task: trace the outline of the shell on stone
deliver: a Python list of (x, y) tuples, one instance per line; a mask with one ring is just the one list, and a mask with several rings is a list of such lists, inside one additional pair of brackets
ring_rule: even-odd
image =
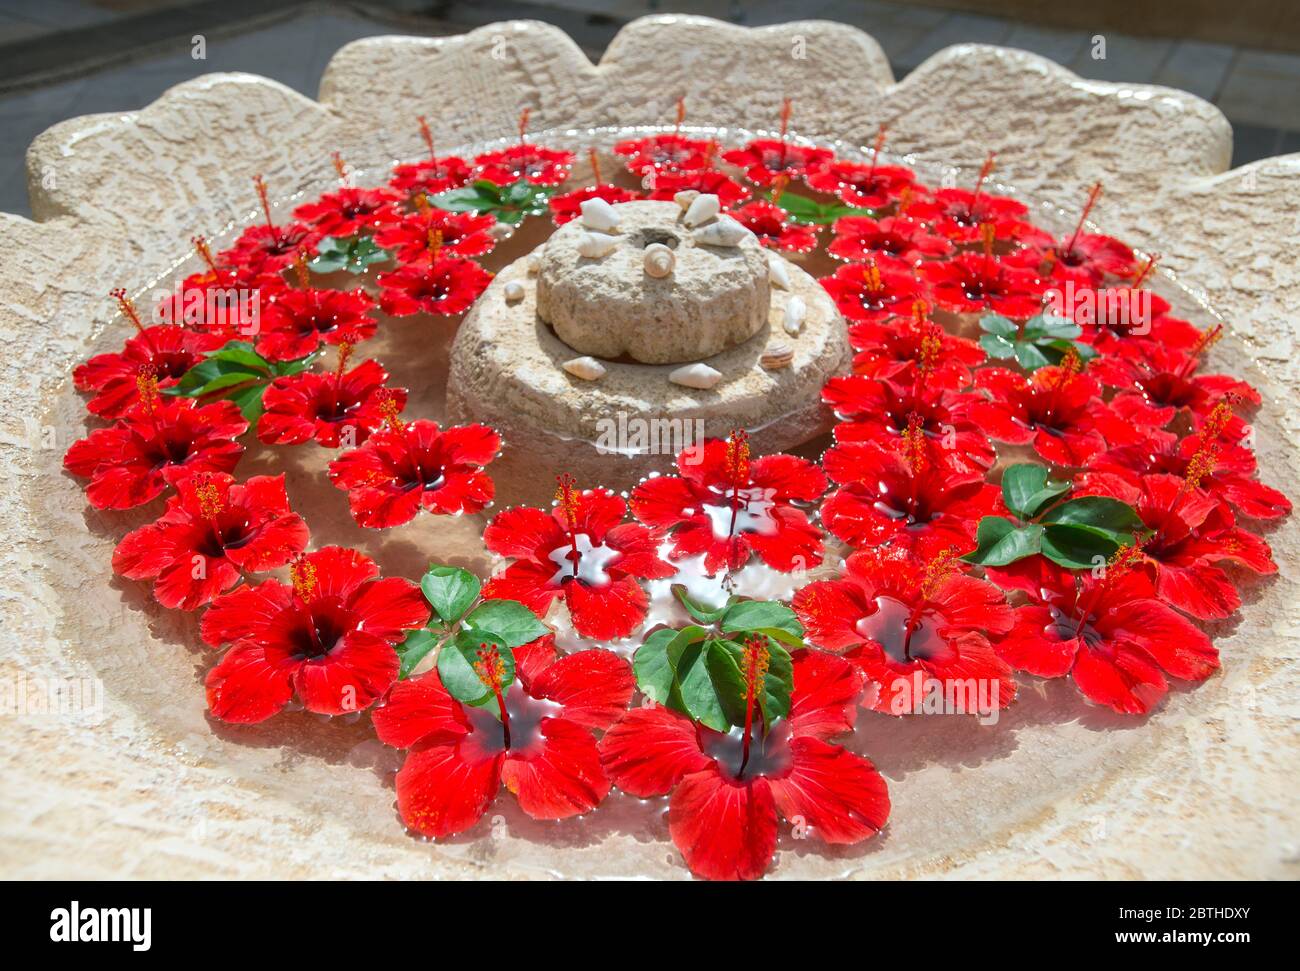
[(679, 207), (685, 212), (700, 194), (699, 190), (683, 190), (676, 193), (673, 198)]
[(716, 194), (699, 194), (691, 201), (684, 214), (683, 221), (688, 228), (694, 228), (710, 221), (721, 212), (721, 204), (719, 198)]
[(798, 335), (801, 331), (806, 314), (806, 305), (803, 299), (797, 296), (791, 296), (785, 306), (783, 321), (784, 330), (790, 335)]
[(529, 275), (535, 275), (539, 273), (541, 265), (540, 257), (535, 251), (526, 257), (526, 268)]
[(606, 367), (594, 358), (589, 356), (583, 356), (564, 362), (561, 366), (568, 373), (583, 380), (594, 381), (599, 379), (606, 374)]
[(615, 249), (618, 244), (618, 238), (600, 233), (584, 232), (577, 245), (577, 250), (582, 257), (598, 259), (607, 255)]
[(618, 230), (621, 220), (617, 211), (610, 203), (600, 197), (594, 197), (583, 201), (580, 205), (581, 216), (583, 225), (589, 229), (605, 233), (612, 233)]
[(670, 275), (675, 268), (676, 258), (675, 254), (671, 248), (663, 244), (655, 243), (645, 248), (643, 257), (645, 273), (653, 278), (664, 278)]
[(787, 367), (793, 362), (794, 350), (788, 345), (781, 343), (777, 343), (769, 346), (760, 358), (760, 365), (766, 370), (775, 370)]
[(669, 375), (669, 380), (673, 383), (686, 387), (704, 390), (710, 389), (717, 385), (722, 377), (722, 373), (703, 363), (697, 362), (674, 369)]
[(714, 222), (695, 230), (693, 234), (693, 238), (697, 244), (713, 246), (732, 247), (737, 246), (751, 232), (730, 216), (721, 216)]
[(787, 291), (793, 289), (787, 262), (781, 257), (769, 251), (767, 252), (771, 282), (776, 286)]
[(517, 280), (510, 280), (503, 286), (503, 297), (509, 303), (515, 303), (523, 299), (525, 293), (525, 289), (522, 283)]

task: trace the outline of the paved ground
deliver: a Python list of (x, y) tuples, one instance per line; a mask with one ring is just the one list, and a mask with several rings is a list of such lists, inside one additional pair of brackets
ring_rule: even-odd
[[(54, 122), (75, 115), (140, 108), (176, 82), (210, 71), (245, 70), (269, 76), (313, 96), (325, 65), (338, 46), (362, 37), (395, 32), (445, 34), (495, 20), (521, 16), (547, 20), (566, 30), (594, 58), (624, 23), (646, 13), (674, 11), (706, 14), (755, 26), (807, 18), (838, 20), (864, 28), (881, 43), (900, 78), (941, 48), (970, 40), (1018, 47), (1040, 53), (1089, 78), (1162, 84), (1189, 90), (1217, 104), (1234, 124), (1234, 164), (1276, 154), (1300, 151), (1300, 54), (1258, 51), (1205, 42), (1105, 34), (1104, 57), (1093, 33), (1039, 27), (994, 17), (952, 12), (883, 0), (685, 0), (478, 0), (471, 2), (420, 0), (369, 0), (369, 4), (283, 0), (0, 0), (0, 210), (27, 213), (23, 152), (34, 136)], [(191, 25), (202, 23), (206, 41), (203, 59), (194, 58)]]

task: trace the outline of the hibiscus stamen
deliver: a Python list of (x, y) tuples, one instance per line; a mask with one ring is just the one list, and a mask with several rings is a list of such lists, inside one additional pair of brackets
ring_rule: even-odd
[(429, 228), (427, 235), (427, 250), (430, 256), (430, 267), (431, 273), (438, 260), (443, 243), (444, 238), (441, 229), (433, 228)]
[(1101, 579), (1094, 587), (1086, 602), (1080, 605), (1080, 612), (1076, 622), (1074, 637), (1078, 638), (1083, 634), (1084, 628), (1093, 616), (1097, 604), (1114, 585), (1133, 571), (1145, 558), (1141, 543), (1135, 541), (1133, 544), (1122, 546), (1108, 559)]
[(224, 547), (224, 538), (217, 518), (224, 509), (224, 504), (220, 490), (209, 473), (202, 473), (196, 477), (194, 493), (199, 505), (200, 517), (209, 522), (215, 534), (218, 544)]
[(152, 364), (143, 364), (138, 368), (136, 380), (137, 392), (141, 409), (144, 414), (152, 420), (156, 419), (156, 413), (160, 404), (159, 383), (155, 368)]
[(940, 588), (958, 569), (957, 552), (955, 548), (950, 547), (938, 553), (926, 565), (922, 581), (919, 588), (921, 599), (930, 599), (934, 597)]
[(524, 107), (521, 111), (518, 123), (519, 146), (523, 147), (526, 143), (526, 134), (531, 111), (530, 107)]
[(221, 272), (217, 265), (209, 245), (205, 237), (201, 235), (191, 236), (191, 242), (199, 257), (215, 280), (221, 281)]
[(595, 148), (593, 147), (589, 149), (588, 155), (593, 177), (593, 184), (598, 187), (602, 182), (598, 154)]
[(1161, 257), (1160, 254), (1152, 254), (1138, 270), (1131, 285), (1131, 289), (1138, 289), (1144, 283), (1154, 270), (1156, 264)]
[(780, 117), (780, 168), (785, 169), (787, 156), (787, 137), (790, 119), (792, 114), (792, 99), (786, 96), (783, 100)]
[(1063, 251), (1064, 255), (1072, 253), (1076, 242), (1084, 227), (1085, 223), (1102, 191), (1102, 182), (1097, 182), (1092, 187), (1075, 229)]
[(686, 114), (685, 101), (684, 96), (677, 98), (676, 107), (676, 120), (674, 132), (674, 137), (679, 139), (682, 125)]
[(863, 272), (863, 277), (868, 293), (875, 297), (884, 290), (884, 286), (879, 269), (874, 258), (868, 258), (866, 266)]
[(1186, 377), (1197, 365), (1201, 355), (1225, 336), (1224, 324), (1220, 323), (1202, 331), (1196, 343), (1187, 353), (1187, 357), (1177, 370), (1180, 377)]
[(724, 463), (725, 472), (730, 488), (729, 504), (731, 509), (728, 532), (730, 549), (729, 568), (738, 568), (738, 540), (736, 532), (736, 526), (740, 509), (749, 503), (741, 499), (740, 492), (749, 485), (751, 465), (747, 431), (741, 429), (734, 429), (727, 440)]
[(345, 185), (348, 183), (348, 168), (339, 151), (333, 151), (331, 157), (333, 166), (341, 183)]
[(991, 151), (987, 154), (986, 159), (981, 168), (973, 189), (970, 205), (970, 213), (973, 219), (977, 202), (981, 194), (984, 183), (995, 168), (995, 153)]
[(300, 247), (296, 253), (294, 265), (295, 275), (296, 281), (299, 289), (308, 289), (310, 282), (310, 272), (308, 266), (308, 254), (305, 247)]
[(273, 222), (270, 208), (267, 186), (261, 174), (256, 174), (253, 179), (263, 212), (267, 227), (278, 241), (280, 237), (277, 229)]
[(508, 750), (511, 744), (509, 716), (502, 689), (506, 674), (506, 667), (497, 647), (482, 642), (476, 652), (477, 659), (472, 666), (480, 682), (492, 691), (498, 704), (503, 730), (503, 746)]
[(868, 183), (873, 182), (875, 172), (879, 163), (881, 152), (886, 139), (887, 125), (883, 123), (880, 123), (873, 147), (873, 155), (867, 178)]
[(351, 341), (346, 339), (338, 343), (338, 358), (335, 373), (335, 388), (337, 392), (341, 385), (346, 367), (355, 349), (355, 344)]
[(751, 634), (746, 638), (742, 649), (741, 668), (746, 683), (746, 710), (742, 749), (742, 759), (737, 775), (743, 775), (749, 759), (755, 705), (764, 688), (766, 675), (770, 666), (771, 652), (766, 636)]
[(426, 215), (431, 211), (431, 206), (426, 193), (420, 192), (414, 196), (412, 202), (418, 212)]
[(579, 494), (576, 488), (576, 480), (570, 473), (564, 473), (556, 477), (558, 485), (555, 495), (555, 500), (563, 518), (570, 539), (571, 553), (568, 558), (572, 560), (572, 576), (577, 579), (581, 554), (578, 547), (576, 532), (579, 510)]
[(983, 259), (983, 273), (986, 277), (990, 276), (994, 244), (996, 233), (996, 225), (991, 222), (982, 222), (979, 228), (982, 243)]
[(110, 291), (110, 296), (116, 300), (122, 314), (130, 320), (139, 334), (146, 336), (146, 329), (133, 302), (128, 296), (125, 288), (116, 288)]
[(774, 179), (771, 195), (771, 200), (774, 205), (779, 205), (780, 199), (789, 183), (789, 176), (783, 173)]
[(417, 118), (422, 138), (427, 148), (431, 160), (436, 160), (436, 156), (433, 138), (426, 116), (420, 114)]
[(914, 476), (918, 475), (925, 467), (927, 462), (926, 453), (926, 444), (922, 416), (915, 411), (910, 411), (907, 417), (907, 425), (902, 434), (902, 450), (906, 461)]
[(317, 572), (313, 563), (304, 555), (299, 554), (291, 563), (289, 567), (290, 580), (294, 593), (304, 604), (309, 602), (317, 588)]
[(383, 421), (383, 425), (395, 434), (400, 436), (404, 434), (406, 426), (399, 416), (400, 408), (397, 394), (386, 389), (378, 406)]

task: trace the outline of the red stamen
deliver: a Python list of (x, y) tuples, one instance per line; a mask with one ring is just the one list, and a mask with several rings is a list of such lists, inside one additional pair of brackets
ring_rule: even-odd
[(418, 120), (422, 138), (427, 148), (430, 160), (436, 161), (436, 153), (432, 134), (425, 115), (419, 115)]
[(274, 233), (278, 233), (272, 219), (267, 187), (262, 175), (258, 174), (253, 177), (254, 184), (261, 204), (267, 227)]
[(300, 247), (296, 254), (294, 266), (296, 281), (299, 289), (308, 289), (310, 282), (310, 272), (308, 266), (308, 254), (305, 247)]
[(498, 704), (503, 730), (503, 744), (506, 749), (510, 749), (511, 741), (509, 715), (502, 689), (506, 673), (505, 664), (496, 646), (482, 642), (476, 652), (477, 660), (473, 664), (473, 668), (481, 683), (491, 690)]
[(868, 179), (873, 178), (879, 162), (882, 149), (886, 139), (887, 125), (882, 122), (878, 129), (873, 148), (873, 153), (872, 162), (869, 170)]
[(581, 556), (577, 543), (577, 528), (579, 509), (579, 495), (574, 477), (567, 472), (556, 477), (558, 485), (555, 495), (555, 500), (560, 510), (570, 540), (572, 567), (572, 574), (576, 579)]
[(128, 318), (135, 327), (138, 333), (147, 337), (145, 333), (145, 327), (132, 300), (128, 297), (125, 289), (117, 288), (110, 291), (110, 296), (116, 300), (122, 314)]
[(526, 142), (526, 133), (531, 111), (530, 107), (524, 107), (521, 111), (518, 123), (518, 128), (519, 142), (522, 147)]
[(789, 183), (789, 176), (783, 173), (774, 178), (771, 196), (771, 200), (774, 205), (779, 205), (780, 199)]
[(589, 149), (589, 159), (593, 175), (593, 184), (598, 187), (602, 182), (598, 154), (594, 147)]
[(221, 274), (208, 243), (203, 235), (196, 235), (190, 239), (199, 257), (208, 269), (209, 273), (219, 282)]
[(1065, 253), (1071, 253), (1087, 219), (1102, 191), (1102, 182), (1097, 182), (1092, 187), (1082, 211), (1077, 225), (1064, 250)]
[(342, 157), (340, 152), (336, 151), (331, 154), (333, 166), (341, 183), (347, 184), (348, 179), (348, 167)]
[(766, 637), (752, 633), (745, 640), (742, 650), (741, 669), (746, 685), (746, 711), (743, 737), (742, 760), (737, 775), (743, 775), (750, 756), (754, 709), (765, 685), (765, 678), (770, 665), (771, 653)]
[(685, 101), (684, 96), (677, 99), (676, 108), (676, 120), (674, 134), (675, 137), (680, 138), (680, 132), (686, 114)]
[(982, 166), (974, 186), (971, 203), (971, 211), (973, 216), (975, 204), (979, 197), (984, 183), (995, 168), (995, 153), (990, 151), (987, 156), (985, 161)]
[(317, 571), (313, 564), (305, 556), (300, 554), (291, 563), (289, 569), (291, 583), (294, 593), (304, 603), (309, 602), (317, 588)]
[(1131, 289), (1137, 289), (1146, 281), (1153, 271), (1157, 262), (1161, 258), (1160, 254), (1152, 254), (1138, 271), (1131, 285)]

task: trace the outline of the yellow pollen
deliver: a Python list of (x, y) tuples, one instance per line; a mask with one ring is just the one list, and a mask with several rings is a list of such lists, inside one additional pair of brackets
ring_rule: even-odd
[(1224, 335), (1224, 328), (1222, 324), (1218, 324), (1201, 332), (1201, 336), (1190, 352), (1190, 356), (1198, 357), (1212, 346), (1220, 341)]
[(292, 587), (296, 595), (302, 600), (306, 601), (311, 597), (317, 586), (317, 575), (315, 566), (304, 556), (300, 556), (290, 564), (289, 569)]
[(742, 429), (735, 429), (727, 439), (725, 458), (725, 465), (728, 477), (733, 485), (738, 487), (748, 482), (750, 473), (750, 451), (747, 432)]
[(116, 301), (122, 314), (128, 318), (139, 332), (143, 332), (145, 328), (137, 310), (123, 288), (116, 288), (109, 293)]
[(506, 677), (506, 666), (496, 646), (485, 643), (481, 643), (476, 653), (477, 661), (473, 663), (473, 668), (481, 683), (493, 691), (499, 691)]
[(556, 477), (558, 485), (555, 495), (555, 500), (563, 515), (568, 528), (573, 530), (576, 526), (579, 508), (579, 495), (575, 487), (576, 481), (573, 476), (566, 472)]
[(399, 417), (400, 408), (395, 394), (389, 393), (383, 395), (383, 397), (378, 407), (383, 418), (383, 424), (392, 431), (399, 434), (405, 430), (405, 424)]
[(431, 207), (426, 194), (422, 192), (415, 195), (412, 201), (417, 211), (421, 213), (428, 213)]
[(875, 294), (884, 289), (880, 273), (876, 263), (873, 259), (868, 261), (863, 273), (867, 289), (870, 293)]
[(929, 373), (934, 369), (942, 349), (942, 340), (939, 328), (931, 323), (926, 329), (921, 341), (918, 354), (918, 369), (924, 373)]
[(443, 245), (443, 234), (441, 229), (431, 228), (428, 230), (427, 243), (427, 248), (432, 262), (436, 263), (439, 257), (440, 251)]
[(354, 345), (351, 341), (343, 340), (338, 345), (338, 361), (336, 371), (337, 375), (342, 376), (354, 351)]
[(771, 658), (771, 652), (765, 636), (751, 635), (745, 640), (742, 652), (742, 667), (746, 681), (747, 690), (753, 697), (762, 693)]
[(1143, 554), (1139, 542), (1131, 545), (1123, 546), (1113, 554), (1107, 562), (1103, 583), (1112, 584), (1130, 573), (1143, 560)]
[(900, 216), (905, 214), (907, 210), (910, 206), (913, 200), (913, 194), (910, 186), (905, 186), (900, 194), (897, 211)]
[(195, 494), (199, 504), (201, 518), (211, 521), (214, 520), (223, 511), (224, 507), (219, 487), (212, 480), (211, 476), (204, 474), (196, 485)]
[(925, 467), (927, 463), (925, 438), (922, 417), (914, 411), (908, 414), (907, 426), (902, 435), (902, 450), (906, 461), (913, 474), (919, 474)]
[(150, 365), (142, 365), (138, 370), (136, 379), (137, 391), (144, 413), (148, 415), (154, 414), (160, 404), (159, 384), (155, 369)]
[(308, 288), (310, 280), (310, 274), (308, 266), (307, 248), (303, 247), (298, 250), (295, 260), (295, 274), (299, 289), (304, 289)]
[(991, 222), (985, 222), (980, 224), (980, 229), (984, 258), (991, 258), (996, 234), (996, 226)]
[(957, 551), (953, 546), (939, 553), (926, 564), (924, 574), (919, 588), (921, 596), (926, 599), (932, 598), (943, 584), (958, 570)]

